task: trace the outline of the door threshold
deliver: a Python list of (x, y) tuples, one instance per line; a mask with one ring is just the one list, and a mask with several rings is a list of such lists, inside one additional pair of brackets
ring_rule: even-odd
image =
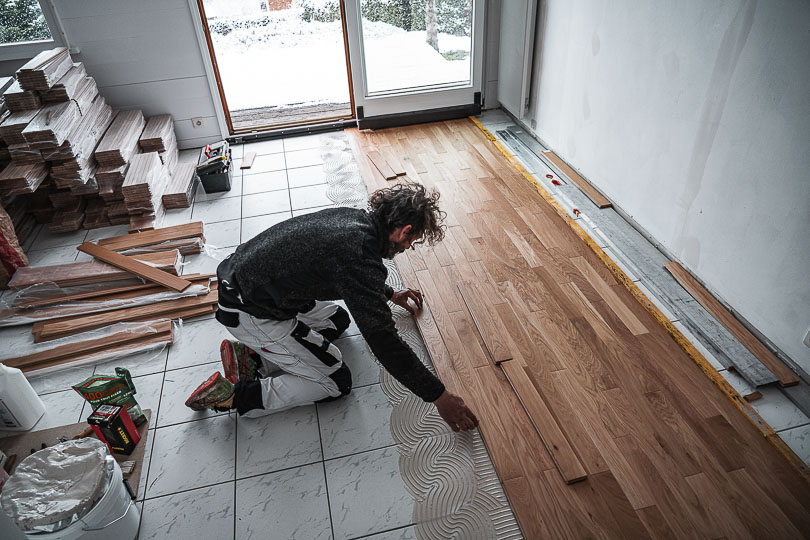
[(303, 136), (308, 135), (336, 131), (340, 131), (344, 129), (357, 127), (357, 121), (354, 119), (344, 119), (336, 121), (307, 125), (301, 125), (253, 132), (241, 134), (237, 134), (228, 138), (229, 143), (236, 144), (289, 137)]

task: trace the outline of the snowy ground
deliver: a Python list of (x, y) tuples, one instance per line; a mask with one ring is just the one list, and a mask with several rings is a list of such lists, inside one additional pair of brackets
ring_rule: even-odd
[[(340, 23), (305, 22), (299, 18), (300, 10), (296, 8), (270, 13), (268, 25), (237, 28), (225, 35), (212, 31), (212, 38), (228, 106), (232, 110), (266, 107), (349, 102), (349, 93), (342, 32)], [(470, 67), (469, 62), (470, 38), (439, 34), (440, 52), (467, 51), (463, 59), (450, 61), (425, 43), (425, 31), (408, 32), (386, 23), (363, 21), (365, 37), (366, 66), (370, 93), (469, 80)], [(248, 23), (268, 16), (230, 17), (227, 21)], [(214, 26), (221, 18), (212, 19), (208, 21)]]

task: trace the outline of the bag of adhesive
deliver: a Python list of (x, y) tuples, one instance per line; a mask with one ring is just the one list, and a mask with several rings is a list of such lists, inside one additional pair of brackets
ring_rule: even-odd
[(102, 405), (116, 405), (125, 407), (131, 418), (138, 426), (146, 421), (146, 417), (134, 397), (136, 390), (129, 371), (123, 368), (115, 368), (115, 375), (93, 375), (82, 382), (71, 387), (76, 391), (86, 400), (90, 403), (94, 411)]

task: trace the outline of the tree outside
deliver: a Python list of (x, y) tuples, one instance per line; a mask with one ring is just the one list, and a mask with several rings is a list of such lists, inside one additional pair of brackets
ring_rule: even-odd
[(0, 0), (0, 43), (16, 43), (51, 39), (52, 37), (39, 3), (37, 0)]

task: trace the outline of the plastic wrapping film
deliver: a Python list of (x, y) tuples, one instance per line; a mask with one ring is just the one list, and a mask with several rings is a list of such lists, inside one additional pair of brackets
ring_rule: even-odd
[(4, 487), (0, 501), (3, 509), (22, 531), (43, 533), (61, 530), (86, 515), (107, 490), (114, 474), (115, 462), (104, 443), (93, 437), (63, 442), (36, 452), (22, 460)]
[(36, 307), (27, 308), (13, 307), (18, 294), (25, 293), (27, 289), (23, 289), (16, 294), (5, 295), (0, 301), (0, 327), (15, 326), (71, 315), (96, 313), (128, 307), (151, 304), (188, 297), (204, 295), (211, 291), (211, 278), (207, 284), (193, 284), (181, 292), (166, 290), (129, 298), (101, 299), (103, 297), (72, 300)]
[[(37, 355), (62, 350), (76, 344), (83, 344), (83, 352), (79, 352), (72, 358), (68, 355), (57, 364), (23, 371), (28, 379), (67, 369), (122, 358), (136, 354), (144, 354), (143, 362), (147, 363), (165, 353), (167, 346), (173, 341), (182, 325), (182, 321), (173, 322), (168, 319), (160, 319), (155, 321), (118, 323), (95, 330), (38, 344), (32, 342), (11, 350), (0, 350), (0, 362), (16, 367), (12, 360), (19, 359), (29, 360)], [(120, 346), (105, 345), (104, 339), (129, 335), (136, 339)], [(161, 333), (159, 327), (168, 324), (171, 331), (165, 339), (149, 340), (150, 337), (156, 337)], [(139, 342), (136, 338), (143, 338)]]

